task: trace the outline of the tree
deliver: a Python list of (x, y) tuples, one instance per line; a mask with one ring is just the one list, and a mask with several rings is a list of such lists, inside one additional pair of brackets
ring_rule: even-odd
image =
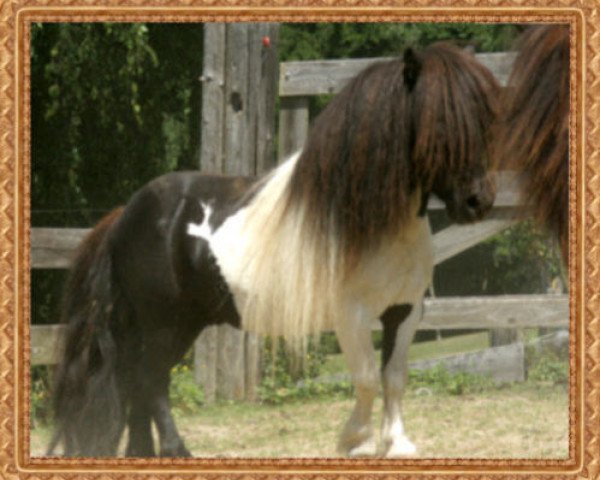
[(150, 179), (167, 171), (195, 165), (193, 157), (199, 146), (198, 116), (200, 97), (199, 77), (201, 70), (202, 27), (195, 25), (137, 24), (92, 23), (88, 24), (35, 24), (32, 29), (32, 225), (89, 225), (105, 212), (128, 198), (134, 190)]

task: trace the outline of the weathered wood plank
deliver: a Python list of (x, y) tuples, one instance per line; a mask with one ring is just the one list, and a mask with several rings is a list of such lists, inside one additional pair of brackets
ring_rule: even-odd
[(68, 268), (77, 247), (81, 242), (89, 229), (71, 228), (31, 228), (31, 261), (33, 268), (45, 268), (49, 269), (64, 268)]
[(471, 224), (463, 225), (453, 224), (443, 230), (433, 234), (434, 254), (434, 263), (438, 264), (470, 248), (487, 239), (516, 223), (517, 219), (512, 211), (508, 209), (494, 209), (483, 221)]
[(217, 362), (217, 353), (218, 327), (214, 325), (205, 328), (200, 334), (194, 343), (194, 377), (196, 382), (203, 387), (205, 399), (208, 403), (212, 403), (216, 400), (217, 392), (217, 374), (216, 370)]
[(245, 400), (254, 401), (258, 399), (258, 387), (261, 381), (261, 362), (263, 339), (259, 335), (246, 332), (245, 337)]
[[(436, 262), (444, 261), (454, 251), (458, 253), (475, 244), (474, 240), (478, 237), (484, 239), (491, 235), (494, 229), (503, 230), (502, 221), (510, 222), (511, 212), (504, 207), (517, 207), (520, 203), (517, 184), (514, 174), (504, 173), (500, 175), (499, 190), (494, 208), (487, 219), (482, 222), (468, 226), (451, 226), (445, 234), (437, 233), (433, 244), (440, 243), (440, 246), (436, 246)], [(89, 229), (45, 228), (32, 228), (31, 246), (32, 250), (32, 268), (68, 268), (70, 260), (74, 251)], [(431, 198), (428, 205), (429, 210), (437, 210), (445, 208), (444, 204), (435, 198)], [(457, 242), (452, 244), (452, 239)]]
[[(275, 116), (278, 86), (279, 68), (278, 50), (275, 46), (279, 44), (279, 35), (280, 25), (276, 23), (259, 23), (257, 27), (257, 31), (251, 45), (251, 58), (260, 58), (260, 62), (254, 61), (250, 63), (251, 71), (256, 70), (254, 85), (257, 103), (256, 134), (257, 141), (256, 150), (256, 173), (260, 174), (274, 167), (277, 159), (275, 152), (276, 120)], [(271, 46), (263, 46), (262, 37), (269, 37)]]
[(306, 97), (282, 97), (280, 102), (278, 142), (278, 158), (280, 161), (295, 152), (301, 149), (307, 137), (309, 128), (309, 99)]
[(55, 324), (53, 325), (40, 325), (31, 327), (31, 340), (30, 344), (31, 348), (31, 365), (55, 365), (58, 361), (64, 340), (65, 330), (65, 326), (61, 324)]
[(490, 376), (496, 383), (521, 382), (525, 380), (525, 349), (523, 343), (518, 342), (507, 345), (490, 348), (484, 350), (418, 361), (409, 363), (409, 370), (427, 370), (442, 364), (449, 372), (468, 372), (474, 374)]
[[(288, 96), (306, 96), (338, 93), (348, 81), (368, 66), (379, 61), (389, 60), (391, 58), (369, 58), (365, 59), (349, 59), (283, 62), (280, 66), (279, 95), (283, 97)], [(505, 85), (515, 56), (513, 52), (501, 52), (497, 53), (490, 53), (474, 54), (479, 61), (490, 69), (501, 85)]]
[(519, 295), (475, 297), (449, 297), (425, 298), (424, 316), (418, 329), (479, 329), (502, 328), (551, 327), (563, 327), (568, 325), (569, 316), (568, 295), (543, 294), (541, 295)]
[(207, 173), (222, 173), (224, 165), (224, 137), (223, 126), (225, 111), (225, 33), (226, 23), (206, 23), (204, 27), (203, 73), (201, 78), (202, 86), (201, 141), (200, 157), (199, 162), (200, 170)]
[(254, 175), (254, 163), (255, 129), (252, 124), (254, 119), (252, 109), (255, 105), (250, 100), (252, 93), (249, 82), (249, 54), (247, 47), (251, 40), (250, 30), (253, 29), (253, 25), (245, 24), (227, 24), (226, 29), (226, 53), (224, 69), (225, 73), (225, 123), (220, 127), (224, 129), (225, 147), (225, 165), (223, 173), (230, 175)]
[[(563, 294), (549, 294), (545, 295), (521, 295), (478, 297), (441, 297), (425, 299), (424, 316), (418, 327), (420, 330), (459, 329), (487, 329), (497, 327), (515, 328), (538, 327), (568, 327), (568, 296)], [(44, 345), (44, 349), (33, 349), (32, 354), (32, 364), (51, 364), (56, 362), (56, 357), (51, 353), (53, 349), (47, 346), (60, 341), (64, 328), (61, 324), (50, 326), (31, 326), (32, 346), (38, 347)], [(213, 334), (208, 334), (202, 341), (209, 346), (217, 344)], [(375, 330), (381, 329), (381, 322), (374, 322), (373, 326)]]
[(217, 398), (232, 400), (243, 400), (245, 396), (245, 381), (246, 377), (245, 368), (245, 332), (226, 324), (218, 326), (217, 359), (216, 365), (217, 377)]
[[(209, 59), (211, 68), (218, 72), (222, 72), (221, 87), (222, 92), (216, 102), (203, 104), (203, 118), (213, 122), (218, 129), (208, 148), (221, 149), (222, 161), (213, 163), (217, 173), (235, 175), (253, 175), (261, 173), (275, 163), (274, 147), (275, 107), (278, 61), (276, 49), (267, 47), (262, 42), (263, 36), (269, 36), (277, 43), (278, 25), (263, 23), (243, 23), (218, 26), (211, 35), (218, 51)], [(229, 399), (244, 399), (247, 381), (257, 375), (246, 373), (258, 368), (259, 350), (247, 351), (247, 343), (253, 344), (248, 335), (225, 326), (219, 326), (214, 340), (218, 360), (215, 374), (216, 396)], [(198, 356), (207, 355), (214, 357), (213, 352), (203, 352), (201, 342), (196, 343), (196, 352)], [(207, 358), (198, 361), (206, 365), (212, 360)], [(247, 386), (251, 391), (255, 386)]]
[[(275, 118), (279, 61), (277, 49), (280, 25), (276, 23), (258, 23), (252, 25), (249, 34), (249, 53), (248, 57), (249, 85), (249, 109), (252, 116), (249, 126), (255, 137), (255, 146), (250, 145), (250, 157), (248, 161), (252, 169), (252, 174), (261, 174), (273, 168), (276, 163), (275, 146)], [(261, 378), (260, 368), (262, 348), (262, 339), (254, 333), (245, 332), (241, 338), (243, 342), (243, 363), (242, 370), (244, 374), (243, 383), (244, 389), (243, 398), (250, 401), (255, 401), (258, 396), (258, 388)], [(270, 38), (270, 45), (265, 45), (262, 40), (266, 37)]]

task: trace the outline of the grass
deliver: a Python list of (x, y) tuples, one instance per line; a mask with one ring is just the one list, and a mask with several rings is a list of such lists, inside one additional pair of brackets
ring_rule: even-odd
[[(494, 389), (473, 395), (454, 396), (425, 394), (417, 390), (409, 390), (404, 400), (404, 410), (407, 433), (419, 449), (418, 456), (430, 458), (565, 458), (568, 454), (568, 394), (565, 386), (548, 386), (530, 383), (502, 389)], [(177, 417), (177, 423), (193, 455), (208, 457), (326, 457), (337, 456), (335, 448), (337, 436), (353, 405), (350, 399), (318, 399), (275, 406), (235, 403), (226, 403), (207, 406), (198, 414)], [(49, 436), (48, 428), (39, 428), (32, 431), (32, 455), (41, 455)], [(381, 398), (375, 406), (375, 426), (379, 425), (381, 417)]]
[[(406, 432), (418, 448), (418, 456), (429, 458), (566, 458), (568, 454), (568, 396), (566, 383), (555, 381), (555, 359), (548, 358), (546, 363), (539, 363), (537, 379), (501, 388), (465, 389), (461, 395), (449, 395), (447, 388), (418, 388), (420, 383), (413, 378), (403, 403)], [(336, 457), (337, 436), (353, 407), (353, 399), (337, 396), (328, 396), (299, 401), (289, 401), (281, 405), (225, 403), (201, 407), (198, 414), (177, 410), (176, 421), (189, 448), (196, 457)], [(482, 332), (412, 345), (409, 356), (412, 361), (485, 348), (488, 344), (488, 333)], [(43, 454), (50, 436), (48, 427), (38, 427), (31, 431), (31, 449), (34, 456)], [(342, 356), (338, 355), (328, 359), (323, 375), (348, 372)], [(377, 399), (374, 415), (374, 426), (381, 423), (382, 401)]]
[[(568, 414), (566, 389), (560, 387), (528, 387), (498, 390), (471, 396), (422, 396), (410, 391), (404, 402), (406, 430), (419, 449), (419, 457), (458, 458), (565, 458), (568, 454)], [(337, 436), (353, 405), (353, 400), (320, 401), (316, 400), (277, 407), (239, 405), (235, 406), (213, 406), (186, 422), (182, 431), (192, 451), (200, 456), (263, 457), (329, 457), (338, 455), (335, 449)], [(376, 405), (375, 426), (381, 422), (381, 401)]]
[[(489, 337), (487, 332), (480, 332), (423, 342), (413, 343), (409, 349), (409, 361), (415, 361), (468, 352), (475, 351), (489, 347)], [(331, 375), (348, 371), (342, 354), (336, 355), (328, 355), (323, 370), (323, 375)], [(378, 361), (379, 363), (381, 352), (377, 350)]]
[(488, 332), (480, 332), (476, 333), (455, 336), (432, 341), (413, 343), (409, 349), (409, 361), (415, 361), (468, 352), (475, 351), (489, 347), (489, 337)]

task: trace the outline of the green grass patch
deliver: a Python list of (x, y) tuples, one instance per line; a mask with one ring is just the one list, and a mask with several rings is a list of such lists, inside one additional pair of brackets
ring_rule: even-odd
[[(484, 349), (489, 347), (489, 337), (487, 332), (474, 333), (412, 344), (409, 350), (409, 361), (414, 361), (423, 360), (456, 354), (470, 352)], [(347, 372), (347, 368), (343, 354), (333, 354), (327, 356), (322, 369), (322, 375), (333, 375)], [(380, 362), (381, 351), (377, 351), (377, 361)]]
[(479, 332), (470, 334), (449, 337), (431, 341), (417, 343), (413, 343), (409, 349), (409, 361), (414, 361), (423, 360), (462, 353), (470, 352), (485, 349), (489, 347), (489, 339), (488, 332)]

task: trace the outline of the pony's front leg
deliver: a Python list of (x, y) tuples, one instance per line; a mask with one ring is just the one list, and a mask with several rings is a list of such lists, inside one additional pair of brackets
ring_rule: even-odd
[(407, 437), (404, 428), (401, 411), (401, 403), (408, 378), (408, 350), (422, 315), (422, 303), (415, 305), (404, 304), (392, 306), (385, 311), (381, 318), (383, 327), (382, 365), (384, 410), (381, 433), (382, 455), (389, 457), (396, 457), (412, 455), (416, 454), (416, 447)]
[(338, 449), (342, 454), (350, 456), (374, 456), (377, 452), (377, 445), (371, 421), (373, 403), (379, 387), (379, 377), (376, 359), (371, 336), (371, 322), (357, 314), (343, 320), (336, 328), (336, 334), (350, 371), (353, 384), (355, 388), (356, 400), (353, 412), (344, 427), (338, 445)]

